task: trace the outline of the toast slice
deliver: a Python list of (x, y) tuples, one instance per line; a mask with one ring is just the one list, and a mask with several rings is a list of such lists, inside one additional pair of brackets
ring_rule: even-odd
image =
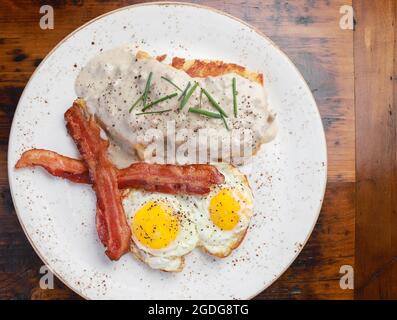
[[(183, 58), (175, 57), (172, 60), (171, 66), (177, 69), (182, 70), (192, 77), (198, 77), (221, 76), (230, 73), (235, 73), (247, 79), (258, 83), (262, 85), (264, 84), (263, 74), (247, 70), (246, 68), (237, 64), (231, 63), (226, 63), (222, 61), (216, 60), (201, 60), (197, 59), (189, 60)], [(149, 54), (143, 51), (138, 51), (136, 55), (136, 59), (147, 59), (152, 57)], [(156, 56), (156, 59), (161, 62), (166, 58), (166, 55)]]

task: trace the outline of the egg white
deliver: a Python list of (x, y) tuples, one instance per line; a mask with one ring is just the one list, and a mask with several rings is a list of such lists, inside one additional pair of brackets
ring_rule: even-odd
[(166, 204), (172, 211), (174, 215), (179, 220), (179, 229), (176, 238), (166, 247), (158, 249), (154, 249), (141, 244), (132, 231), (131, 251), (136, 257), (147, 264), (154, 269), (159, 269), (165, 271), (182, 271), (184, 264), (184, 256), (194, 249), (198, 242), (198, 236), (195, 225), (191, 218), (192, 207), (189, 203), (181, 200), (179, 196), (157, 193), (153, 193), (131, 189), (124, 192), (123, 197), (123, 206), (130, 226), (135, 213), (148, 202), (158, 202)]

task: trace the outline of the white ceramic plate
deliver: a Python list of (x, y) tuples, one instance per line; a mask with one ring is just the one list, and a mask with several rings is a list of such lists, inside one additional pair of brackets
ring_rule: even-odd
[[(13, 200), (22, 226), (32, 245), (41, 258), (65, 284), (84, 297), (94, 299), (191, 299), (243, 299), (250, 298), (261, 292), (280, 276), (294, 260), (307, 240), (316, 222), (321, 206), (326, 183), (326, 145), (323, 128), (316, 104), (306, 83), (291, 61), (266, 37), (241, 21), (216, 10), (193, 5), (156, 3), (126, 7), (102, 16), (88, 23), (64, 39), (46, 58), (37, 69), (25, 89), (18, 105), (13, 122), (9, 144), (8, 169)], [(264, 73), (271, 106), (278, 114), (279, 134), (273, 142), (267, 145), (255, 156), (253, 169), (249, 176), (255, 199), (255, 212), (250, 229), (241, 246), (227, 259), (215, 259), (196, 250), (186, 257), (186, 267), (182, 273), (166, 273), (153, 270), (139, 262), (131, 255), (127, 255), (117, 262), (109, 262), (98, 239), (95, 227), (95, 196), (90, 187), (74, 184), (50, 176), (40, 169), (15, 170), (14, 165), (23, 151), (34, 147), (50, 149), (66, 155), (78, 156), (75, 146), (65, 129), (63, 114), (75, 98), (74, 80), (81, 67), (92, 57), (105, 50), (133, 42), (137, 47), (155, 55), (166, 53), (170, 56), (217, 59), (240, 64)]]

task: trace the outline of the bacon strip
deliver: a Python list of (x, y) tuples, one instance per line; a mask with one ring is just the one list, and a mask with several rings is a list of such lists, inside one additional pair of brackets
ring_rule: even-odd
[(32, 149), (24, 152), (16, 164), (14, 168), (21, 168), (39, 166), (43, 168), (54, 176), (65, 178), (77, 183), (90, 183), (90, 178), (88, 173), (88, 169), (84, 161), (75, 159), (65, 156), (64, 156), (52, 151), (41, 149)]
[(174, 165), (149, 164), (141, 162), (136, 163), (125, 169), (119, 170), (119, 187), (122, 188), (130, 187), (141, 188), (147, 191), (168, 193), (175, 194), (199, 194), (201, 195), (209, 193), (210, 187), (215, 184), (220, 184), (224, 182), (224, 177), (214, 166), (202, 164), (180, 166)]
[[(187, 165), (181, 166), (175, 165), (147, 164), (147, 163), (133, 163), (129, 168), (117, 170), (118, 187), (121, 189), (128, 188), (135, 188), (165, 193), (176, 194), (194, 194), (203, 195), (208, 193), (212, 185), (224, 183), (224, 176), (214, 166), (203, 164)], [(75, 182), (82, 183), (92, 183), (88, 174), (88, 169), (84, 161), (71, 158), (55, 153), (57, 152), (39, 149), (32, 149), (23, 153), (20, 159), (16, 164), (16, 168), (40, 166), (47, 170), (52, 175), (68, 179)]]
[(88, 167), (90, 179), (93, 183), (93, 188), (97, 197), (97, 227), (100, 239), (106, 248), (106, 253), (111, 260), (118, 260), (125, 253), (129, 251), (129, 247), (131, 234), (121, 201), (121, 197), (117, 183), (117, 172), (107, 157), (107, 152), (108, 142), (100, 138), (100, 129), (92, 116), (88, 121), (86, 118), (81, 107), (75, 102), (72, 107), (68, 109), (65, 115), (66, 126)]

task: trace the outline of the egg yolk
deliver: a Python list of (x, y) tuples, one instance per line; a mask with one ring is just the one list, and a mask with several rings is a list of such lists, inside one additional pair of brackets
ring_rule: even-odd
[(138, 240), (141, 243), (145, 246), (154, 249), (159, 249), (167, 247), (172, 242), (176, 239), (179, 229), (179, 221), (173, 214), (171, 209), (163, 203), (155, 202), (148, 202), (137, 211), (134, 216), (131, 225), (131, 230)]
[(218, 227), (223, 230), (232, 230), (236, 226), (239, 221), (240, 204), (235, 198), (231, 189), (221, 189), (211, 200), (209, 206), (210, 217), (213, 223)]

